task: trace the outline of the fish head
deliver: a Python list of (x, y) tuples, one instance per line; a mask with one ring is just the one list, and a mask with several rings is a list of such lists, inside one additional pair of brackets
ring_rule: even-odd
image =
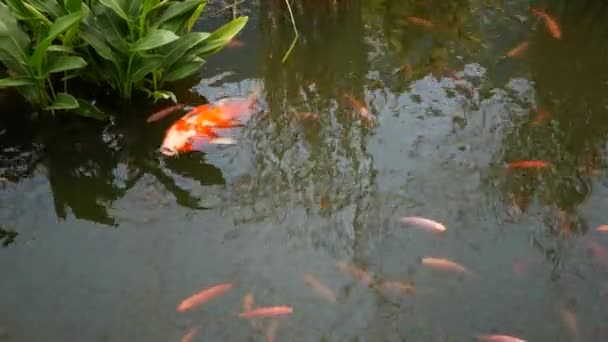
[(160, 152), (164, 155), (169, 157), (178, 155), (180, 153), (187, 152), (191, 150), (191, 140), (196, 136), (196, 131), (192, 130), (188, 130), (178, 129), (173, 126), (168, 129), (166, 133), (163, 141), (160, 148)]

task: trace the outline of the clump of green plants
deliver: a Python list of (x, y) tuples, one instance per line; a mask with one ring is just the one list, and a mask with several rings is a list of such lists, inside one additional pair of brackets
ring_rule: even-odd
[(206, 6), (206, 0), (0, 0), (0, 60), (10, 77), (0, 79), (0, 87), (14, 87), (30, 102), (52, 112), (59, 110), (71, 110), (86, 116), (101, 117), (102, 113), (85, 100), (74, 97), (70, 92), (71, 81), (75, 78), (113, 89), (121, 98), (130, 99), (135, 91), (144, 92), (156, 100), (162, 98), (176, 100), (173, 93), (163, 89), (163, 84), (185, 78), (197, 72), (204, 63), (206, 57), (219, 51), (243, 28), (247, 21), (247, 17), (238, 17), (211, 33), (190, 31)]

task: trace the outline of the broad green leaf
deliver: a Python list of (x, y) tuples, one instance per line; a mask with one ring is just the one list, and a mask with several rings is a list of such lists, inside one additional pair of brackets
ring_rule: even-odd
[(146, 15), (160, 4), (160, 0), (143, 0), (143, 7), (142, 12), (145, 16)]
[[(17, 44), (19, 48), (23, 50), (27, 50), (30, 44), (30, 39), (26, 33), (22, 30), (17, 21), (13, 16), (9, 8), (4, 5), (0, 3), (0, 37), (12, 37), (12, 40)], [(7, 49), (11, 50), (15, 48), (9, 45), (0, 44), (0, 49)]]
[(71, 48), (67, 46), (59, 45), (52, 45), (46, 50), (49, 52), (61, 52), (70, 54), (74, 54), (77, 52)]
[(41, 12), (45, 13), (51, 16), (51, 18), (57, 18), (65, 14), (65, 13), (61, 5), (55, 0), (28, 0), (27, 2)]
[(164, 77), (164, 81), (170, 82), (182, 79), (187, 77), (198, 71), (205, 62), (205, 61), (201, 59), (196, 59), (198, 60), (177, 63), (171, 71)]
[(198, 20), (201, 14), (205, 7), (205, 4), (202, 4), (198, 6), (189, 19), (186, 26), (188, 32), (192, 30), (192, 28)]
[(131, 46), (131, 51), (144, 51), (156, 48), (170, 43), (180, 38), (176, 34), (170, 31), (157, 29), (158, 30), (151, 30), (143, 37), (134, 43), (132, 47)]
[(219, 28), (208, 37), (201, 46), (191, 50), (196, 56), (203, 57), (217, 51), (227, 44), (235, 36), (237, 35), (247, 22), (248, 18), (247, 16), (237, 18)]
[(55, 102), (50, 106), (45, 109), (50, 110), (63, 110), (74, 109), (79, 107), (79, 104), (77, 100), (71, 95), (67, 93), (57, 93), (56, 97), (55, 98)]
[(186, 0), (182, 2), (174, 2), (169, 5), (163, 13), (154, 24), (154, 27), (158, 27), (164, 23), (170, 20), (186, 13), (189, 11), (194, 10), (197, 6), (206, 4), (207, 0)]
[(141, 58), (137, 58), (133, 64), (133, 68), (131, 74), (131, 81), (134, 83), (141, 81), (144, 77), (161, 66), (164, 57), (159, 55), (149, 55)]
[(51, 61), (43, 74), (46, 76), (51, 73), (55, 73), (78, 69), (85, 67), (87, 64), (85, 60), (81, 57), (69, 56), (58, 56)]
[(119, 0), (99, 0), (100, 3), (107, 7), (111, 9), (120, 17), (126, 21), (129, 22), (130, 20), (124, 8), (124, 2)]
[(82, 116), (91, 118), (99, 120), (107, 120), (107, 114), (98, 109), (98, 108), (86, 100), (78, 99), (79, 107), (74, 109), (74, 112)]
[(179, 39), (164, 47), (162, 51), (166, 51), (165, 59), (163, 65), (168, 68), (184, 56), (188, 50), (195, 48), (211, 35), (205, 32), (191, 32), (186, 34)]
[(175, 94), (171, 91), (157, 90), (152, 93), (153, 99), (154, 97), (154, 102), (156, 102), (161, 99), (169, 99), (173, 101), (175, 103), (177, 103), (177, 99)]
[(75, 12), (81, 10), (83, 0), (64, 0), (64, 5), (65, 9), (69, 12)]
[(35, 49), (33, 54), (31, 58), (31, 62), (32, 66), (38, 70), (41, 70), (42, 62), (48, 48), (57, 37), (62, 33), (67, 30), (71, 27), (79, 22), (85, 15), (82, 11), (72, 13), (68, 14), (57, 19), (52, 25), (49, 30), (47, 37), (43, 39)]
[(131, 20), (135, 20), (139, 18), (139, 17), (142, 13), (142, 7), (143, 3), (141, 2), (144, 0), (129, 0), (129, 4), (127, 9), (127, 13), (131, 19)]
[(46, 24), (44, 25), (50, 26), (52, 25), (52, 21), (50, 20), (48, 15), (41, 13), (41, 11), (35, 7), (28, 3), (24, 3), (23, 5), (26, 9), (29, 14), (26, 20), (36, 20), (36, 19), (40, 20)]
[(6, 5), (8, 6), (15, 16), (19, 19), (23, 19), (30, 18), (31, 16), (30, 12), (26, 9), (24, 5), (25, 5), (23, 0), (5, 0)]
[(79, 34), (80, 38), (90, 45), (101, 57), (109, 61), (114, 62), (118, 61), (116, 57), (108, 43), (103, 39), (101, 34), (97, 31), (90, 28), (87, 28), (80, 31)]
[(13, 77), (0, 79), (0, 88), (9, 87), (30, 86), (32, 86), (36, 84), (36, 80), (35, 79), (31, 77), (20, 76), (18, 77)]

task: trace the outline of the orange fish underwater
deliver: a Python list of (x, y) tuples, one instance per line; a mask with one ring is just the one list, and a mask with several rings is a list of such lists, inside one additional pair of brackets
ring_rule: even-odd
[(562, 35), (561, 30), (557, 21), (557, 20), (550, 15), (545, 12), (541, 10), (536, 8), (530, 7), (530, 10), (537, 16), (543, 20), (547, 29), (553, 38), (557, 39), (561, 39)]
[(413, 24), (423, 27), (427, 29), (433, 29), (434, 27), (434, 25), (430, 20), (418, 17), (412, 16), (408, 16), (410, 17), (406, 17), (406, 20)]
[(273, 317), (279, 316), (288, 315), (293, 313), (293, 308), (286, 306), (275, 306), (273, 307), (261, 307), (239, 313), (238, 316), (242, 318)]
[(529, 42), (528, 41), (524, 41), (519, 44), (507, 52), (506, 56), (509, 57), (517, 57), (523, 54), (528, 47), (529, 46)]
[(549, 162), (540, 160), (524, 160), (520, 161), (516, 161), (508, 163), (506, 167), (509, 169), (541, 169), (549, 167), (551, 165)]
[(194, 151), (201, 151), (203, 147), (209, 144), (234, 144), (235, 140), (229, 137), (223, 137), (219, 135), (219, 131), (243, 125), (247, 122), (253, 113), (256, 101), (257, 92), (246, 98), (227, 98), (211, 103), (196, 107), (174, 123), (166, 132), (164, 139), (160, 148), (160, 152), (167, 156), (174, 156), (182, 153)]
[(234, 286), (228, 283), (226, 284), (220, 284), (203, 290), (198, 293), (191, 296), (181, 302), (177, 308), (177, 311), (184, 312), (199, 306), (212, 299), (224, 293), (232, 288)]

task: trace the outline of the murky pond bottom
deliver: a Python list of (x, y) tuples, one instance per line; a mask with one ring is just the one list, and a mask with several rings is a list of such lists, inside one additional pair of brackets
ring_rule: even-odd
[[(0, 138), (2, 153), (0, 200), (0, 229), (18, 234), (0, 250), (0, 341), (181, 341), (189, 332), (193, 341), (263, 341), (273, 318), (239, 318), (245, 296), (252, 293), (255, 307), (290, 306), (294, 313), (277, 318), (276, 341), (470, 341), (483, 334), (506, 334), (530, 341), (605, 341), (608, 335), (604, 322), (608, 319), (608, 235), (599, 226), (608, 223), (608, 185), (605, 165), (608, 106), (598, 90), (608, 74), (594, 69), (596, 56), (606, 44), (576, 45), (581, 34), (595, 39), (584, 26), (572, 26), (578, 8), (547, 7), (561, 22), (565, 37), (558, 44), (536, 23), (520, 1), (504, 2), (505, 12), (523, 23), (516, 28), (503, 12), (470, 2), (448, 1), (443, 12), (412, 3), (392, 1), (360, 2), (331, 6), (311, 17), (309, 6), (294, 6), (302, 37), (286, 64), (279, 63), (291, 40), (290, 24), (276, 1), (242, 7), (253, 19), (239, 39), (244, 43), (210, 60), (193, 92), (183, 93), (195, 101), (245, 95), (259, 85), (262, 90), (261, 109), (238, 133), (238, 144), (173, 158), (163, 157), (157, 150), (165, 130), (178, 115), (147, 126), (143, 109), (116, 123), (99, 126), (74, 123), (43, 128), (39, 138), (23, 140), (11, 125)], [(183, 300), (208, 287), (230, 282), (232, 289), (184, 313), (177, 309)], [(448, 230), (439, 234), (400, 222), (407, 216), (420, 216), (442, 223)], [(375, 126), (359, 119), (345, 94), (360, 100), (377, 119)], [(523, 39), (531, 41), (527, 54), (514, 60), (498, 58)], [(433, 21), (433, 30), (405, 24), (394, 18), (414, 15)], [(514, 161), (547, 161), (546, 169), (514, 169)], [(557, 67), (576, 49), (575, 73)], [(454, 262), (466, 269), (431, 264), (437, 259)], [(602, 18), (579, 14), (591, 28)], [(545, 108), (551, 117), (538, 121), (539, 108)], [(452, 19), (451, 12), (466, 13), (467, 20)]]

